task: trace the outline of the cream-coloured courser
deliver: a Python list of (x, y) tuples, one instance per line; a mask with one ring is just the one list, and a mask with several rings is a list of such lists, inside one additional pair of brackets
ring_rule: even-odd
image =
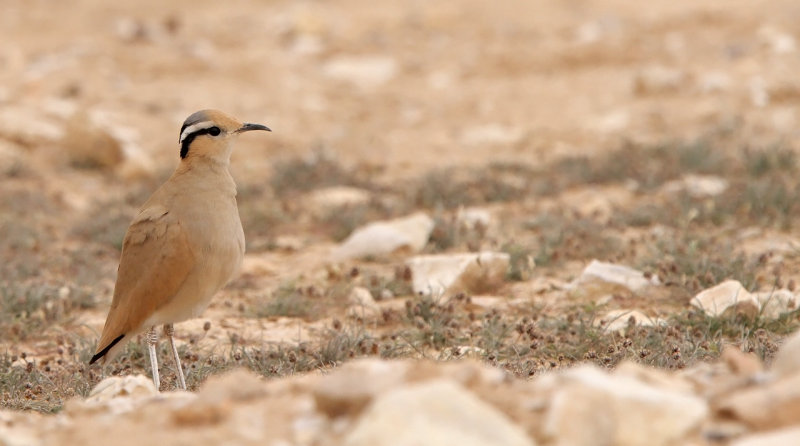
[(199, 316), (205, 310), (214, 294), (230, 280), (240, 267), (244, 252), (244, 236), (236, 200), (236, 185), (229, 171), (232, 143), (236, 136), (245, 131), (270, 129), (263, 125), (244, 123), (219, 111), (202, 109), (188, 117), (180, 130), (180, 163), (172, 175), (144, 204), (128, 229), (124, 239), (113, 299), (96, 352), (89, 364), (102, 359), (104, 364), (111, 360), (129, 340), (146, 330), (153, 377), (156, 388), (160, 387), (156, 349), (158, 338), (155, 326), (163, 325), (174, 356), (180, 387), (187, 388), (173, 337), (173, 323)]

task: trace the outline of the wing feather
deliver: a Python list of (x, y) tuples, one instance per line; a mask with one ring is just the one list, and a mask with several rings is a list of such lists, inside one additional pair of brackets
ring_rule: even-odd
[(143, 330), (142, 325), (150, 315), (170, 301), (180, 289), (196, 262), (186, 235), (179, 221), (163, 206), (154, 206), (141, 211), (131, 224), (124, 239), (112, 304), (100, 339), (94, 361), (100, 358), (102, 352), (122, 337)]

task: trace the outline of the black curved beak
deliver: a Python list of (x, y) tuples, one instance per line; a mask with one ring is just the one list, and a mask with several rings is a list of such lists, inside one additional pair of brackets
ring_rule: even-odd
[(267, 131), (271, 131), (271, 129), (261, 124), (245, 123), (243, 126), (235, 131), (236, 133), (240, 133), (248, 131), (260, 130)]

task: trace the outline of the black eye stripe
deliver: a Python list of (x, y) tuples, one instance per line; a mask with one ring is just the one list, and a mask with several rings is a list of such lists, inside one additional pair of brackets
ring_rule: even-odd
[(214, 126), (209, 128), (200, 129), (186, 136), (182, 142), (180, 154), (180, 158), (185, 158), (187, 155), (191, 144), (196, 137), (201, 135), (208, 134), (212, 136), (218, 136), (221, 132), (219, 127)]

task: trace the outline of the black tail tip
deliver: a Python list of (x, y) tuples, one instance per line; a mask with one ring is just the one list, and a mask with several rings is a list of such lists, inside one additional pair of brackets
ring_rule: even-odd
[(114, 347), (118, 342), (122, 340), (125, 335), (120, 335), (104, 348), (93, 356), (89, 362), (89, 365), (92, 365), (108, 353), (112, 347)]

